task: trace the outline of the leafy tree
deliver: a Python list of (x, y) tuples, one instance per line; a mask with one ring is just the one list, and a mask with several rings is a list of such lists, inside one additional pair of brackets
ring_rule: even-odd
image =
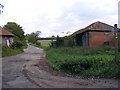
[(31, 33), (29, 36), (28, 41), (34, 43), (36, 43), (37, 40), (36, 35), (35, 33)]
[(25, 36), (24, 37), (24, 32), (21, 26), (13, 22), (9, 22), (3, 27), (6, 29), (11, 32), (21, 40), (23, 40)]
[(41, 31), (37, 31), (35, 32), (36, 38), (40, 38), (39, 37), (41, 33)]
[(53, 36), (52, 34), (51, 38), (55, 38), (54, 34)]
[(14, 22), (8, 22), (5, 26), (4, 24), (4, 28), (8, 30), (9, 31), (14, 34), (14, 42), (12, 46), (15, 48), (20, 48), (24, 45), (26, 45), (25, 39), (24, 32), (21, 26)]
[(30, 33), (32, 34), (27, 34), (26, 36), (26, 40), (28, 40), (28, 42), (37, 43), (37, 41), (39, 37), (39, 36), (41, 33), (41, 31), (38, 31), (34, 32)]
[(56, 43), (56, 47), (59, 47), (63, 45), (63, 39), (58, 36), (57, 35)]

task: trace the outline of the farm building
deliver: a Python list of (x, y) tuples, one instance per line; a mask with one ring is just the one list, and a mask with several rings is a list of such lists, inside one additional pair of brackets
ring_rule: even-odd
[(12, 45), (13, 41), (13, 39), (14, 35), (12, 33), (1, 27), (0, 28), (0, 46), (5, 45), (3, 46), (8, 46)]
[[(79, 30), (72, 34), (75, 36), (77, 46), (78, 45), (87, 47), (100, 46), (105, 45), (114, 46), (114, 32), (111, 32), (114, 27), (105, 23), (99, 21), (94, 23), (93, 23), (90, 25), (84, 28)], [(120, 29), (119, 31), (119, 36), (120, 34)]]

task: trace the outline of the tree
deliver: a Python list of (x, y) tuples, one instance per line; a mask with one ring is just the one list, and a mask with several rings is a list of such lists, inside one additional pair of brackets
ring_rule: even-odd
[(8, 30), (9, 31), (14, 34), (14, 42), (12, 46), (16, 48), (20, 48), (24, 45), (26, 45), (25, 39), (24, 32), (21, 26), (17, 24), (14, 22), (8, 22), (5, 26), (4, 24), (4, 28)]
[(37, 39), (36, 37), (37, 37), (35, 33), (34, 32), (30, 34), (29, 37), (28, 41), (34, 43), (36, 43)]
[(37, 31), (35, 32), (36, 38), (40, 38), (39, 37), (41, 33), (41, 31)]
[(11, 32), (21, 40), (23, 40), (25, 36), (24, 37), (24, 32), (21, 26), (13, 22), (9, 22), (3, 27), (6, 29)]
[(63, 39), (58, 36), (57, 35), (56, 43), (56, 47), (59, 47), (63, 45)]
[(40, 34), (41, 34), (41, 31), (37, 31), (35, 32), (30, 33), (32, 34), (28, 34), (27, 33), (26, 38), (28, 41), (29, 42), (36, 43), (38, 39)]
[(52, 34), (51, 38), (55, 38), (54, 34), (53, 36)]

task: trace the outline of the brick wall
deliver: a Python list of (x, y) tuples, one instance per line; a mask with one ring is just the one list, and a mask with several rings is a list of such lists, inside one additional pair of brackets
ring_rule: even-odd
[(105, 41), (109, 41), (109, 45), (112, 46), (114, 46), (114, 33), (112, 32), (89, 32), (89, 45), (90, 47), (95, 46), (102, 46), (103, 45)]

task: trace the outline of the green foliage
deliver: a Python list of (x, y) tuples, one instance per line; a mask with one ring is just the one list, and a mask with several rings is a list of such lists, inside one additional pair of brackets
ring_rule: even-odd
[(3, 27), (6, 29), (10, 31), (11, 32), (21, 40), (25, 39), (24, 38), (24, 32), (21, 26), (13, 22), (9, 22)]
[(24, 32), (21, 26), (13, 22), (8, 22), (5, 26), (4, 24), (4, 28), (8, 30), (9, 31), (14, 34), (14, 42), (12, 46), (14, 47), (12, 48), (20, 48), (24, 46), (26, 46), (25, 38), (24, 33)]
[(118, 48), (119, 50), (118, 51), (120, 52), (120, 32), (119, 34), (118, 38), (119, 36), (118, 41)]
[(52, 41), (50, 47), (59, 47), (63, 46), (63, 39), (58, 36), (57, 35), (56, 41)]
[(56, 41), (51, 41), (51, 44), (48, 46), (52, 47), (56, 47)]
[(33, 46), (41, 48), (41, 43), (40, 42), (32, 43), (30, 42), (29, 44)]
[(63, 45), (63, 40), (58, 36), (57, 35), (56, 43), (56, 47), (59, 47)]
[(10, 47), (3, 46), (2, 49), (2, 57), (10, 56), (22, 53), (24, 51), (21, 49), (14, 48), (14, 49)]
[(80, 61), (78, 60), (67, 60), (63, 62), (59, 65), (61, 70), (62, 70), (76, 74), (82, 71), (86, 70), (91, 67), (91, 63), (90, 65), (86, 60), (81, 61), (83, 60)]
[(28, 42), (35, 43), (39, 43), (37, 42), (39, 37), (39, 35), (42, 33), (39, 31), (37, 31), (30, 34), (27, 34), (26, 36), (26, 40), (28, 40)]
[(3, 46), (2, 49), (2, 57), (14, 55), (21, 53), (22, 53), (24, 48), (28, 48), (27, 47), (25, 40), (24, 32), (21, 26), (13, 22), (8, 22), (5, 26), (4, 24), (4, 28), (8, 30), (9, 31), (14, 34), (14, 41), (11, 47)]
[(51, 44), (52, 40), (39, 40), (36, 42), (40, 42), (41, 44), (41, 46), (49, 47)]
[(14, 48), (22, 48), (24, 45), (22, 41), (14, 41), (13, 45), (11, 46)]
[(117, 65), (114, 60), (114, 48), (108, 47), (95, 47), (91, 48), (75, 47), (71, 47), (73, 48), (67, 47), (62, 47), (60, 48), (46, 48), (45, 50), (47, 54), (46, 55), (47, 59), (47, 63), (52, 67), (55, 69), (67, 72), (71, 74), (75, 74), (82, 75), (88, 77), (92, 76), (109, 77), (119, 77), (120, 74), (119, 69)]
[(80, 73), (82, 75), (86, 77), (95, 76), (106, 77), (110, 77), (108, 78), (113, 77), (119, 78), (120, 74), (119, 69), (119, 65), (116, 64), (114, 60), (111, 61), (108, 62), (107, 61), (105, 65), (94, 68), (93, 67)]
[(28, 37), (27, 41), (28, 39), (28, 42), (35, 43), (36, 43), (37, 40), (36, 35), (35, 33), (32, 33), (26, 37)]
[(56, 41), (52, 41), (50, 47), (60, 47), (64, 46), (71, 47), (76, 46), (76, 43), (74, 38), (69, 36), (67, 37), (68, 36), (60, 38), (61, 37), (57, 36)]
[(41, 43), (37, 41), (36, 44), (37, 46), (41, 46)]
[(67, 36), (63, 38), (63, 46), (71, 47), (76, 46), (76, 43), (74, 38), (70, 36)]

